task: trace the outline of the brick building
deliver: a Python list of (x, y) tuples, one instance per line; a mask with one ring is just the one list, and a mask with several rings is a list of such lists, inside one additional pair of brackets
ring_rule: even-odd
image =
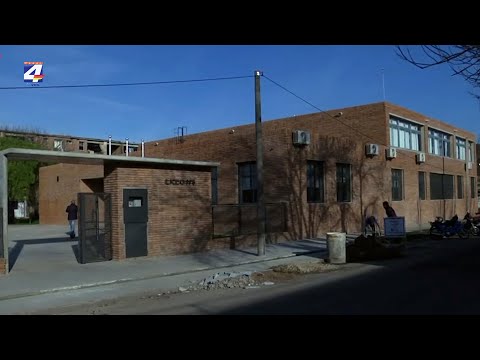
[[(461, 218), (467, 210), (477, 210), (477, 169), (475, 155), (475, 134), (405, 108), (386, 102), (381, 102), (263, 122), (264, 164), (264, 183), (265, 201), (272, 206), (267, 212), (268, 241), (318, 237), (329, 231), (344, 231), (348, 233), (357, 233), (363, 230), (364, 217), (372, 214), (381, 219), (385, 216), (381, 203), (385, 200), (390, 202), (399, 216), (405, 216), (407, 230), (415, 230), (429, 226), (428, 222), (438, 215), (448, 218), (457, 213)], [(212, 209), (211, 213), (214, 235), (219, 227), (224, 227), (223, 237), (211, 243), (222, 247), (250, 245), (255, 241), (256, 168), (255, 125), (246, 125), (145, 143), (145, 155), (149, 158), (208, 161), (220, 163), (217, 171), (212, 172)], [(63, 211), (70, 198), (86, 186), (93, 191), (101, 182), (102, 167), (86, 169), (57, 164), (56, 167), (43, 168), (40, 175), (41, 223), (65, 223)], [(177, 243), (174, 248), (158, 250), (160, 255), (195, 250)], [(196, 214), (189, 213), (187, 217), (180, 216), (168, 217), (182, 229), (182, 222)], [(165, 221), (164, 215), (157, 215), (154, 221)], [(167, 242), (172, 234), (163, 234)], [(65, 183), (56, 185), (65, 177)], [(193, 231), (189, 225), (184, 231)], [(131, 156), (141, 156), (137, 151)]]
[[(77, 137), (66, 135), (51, 134), (35, 132), (11, 130), (0, 127), (0, 137), (11, 137), (38, 143), (42, 145), (44, 149), (48, 150), (74, 152), (96, 154), (102, 154), (107, 155), (108, 153), (109, 140), (83, 137)], [(111, 153), (114, 155), (120, 155), (125, 154), (126, 148), (126, 143), (118, 140), (111, 140)], [(128, 146), (130, 154), (139, 150), (139, 144), (130, 142)]]
[(476, 146), (476, 152), (477, 176), (477, 193), (478, 199), (477, 197), (478, 203), (478, 211), (480, 214), (480, 144), (477, 143)]
[[(463, 217), (464, 213), (477, 207), (477, 168), (475, 158), (475, 134), (408, 109), (386, 102), (370, 104), (263, 122), (264, 162), (264, 189), (266, 202), (285, 202), (287, 206), (288, 230), (286, 236), (294, 239), (317, 236), (329, 231), (345, 231), (351, 233), (362, 231), (363, 219), (371, 213), (383, 219), (384, 211), (381, 205), (384, 200), (390, 201), (399, 216), (405, 216), (407, 231), (428, 227), (428, 222), (438, 215), (448, 218), (456, 214)], [(178, 139), (167, 139), (145, 143), (145, 153), (150, 157), (215, 161), (220, 163), (218, 178), (218, 193), (214, 196), (219, 204), (246, 204), (255, 202), (255, 128), (253, 124), (195, 134)], [(305, 135), (310, 139), (309, 145), (294, 144), (292, 134)], [(379, 155), (367, 155), (367, 151)]]
[[(221, 246), (221, 241), (212, 241), (211, 202), (212, 191), (211, 172), (220, 164), (212, 162), (186, 161), (106, 155), (99, 155), (24, 149), (10, 149), (0, 152), (0, 220), (0, 275), (8, 272), (10, 250), (6, 218), (7, 188), (8, 160), (34, 160), (58, 164), (44, 168), (41, 174), (44, 182), (52, 186), (42, 188), (44, 192), (70, 192), (70, 185), (82, 193), (79, 197), (80, 219), (86, 220), (83, 232), (79, 234), (82, 251), (88, 253), (90, 261), (117, 260), (133, 257), (163, 255), (203, 251)], [(71, 167), (83, 169), (81, 177), (71, 177)], [(66, 225), (65, 204), (61, 204), (62, 223)], [(56, 179), (65, 181), (63, 186), (58, 186)], [(94, 193), (105, 192), (108, 196)]]
[[(92, 171), (96, 173), (98, 176), (103, 177), (103, 170), (96, 167), (94, 171), (90, 166), (83, 169), (78, 169), (74, 166), (61, 164), (57, 166), (60, 170), (56, 178), (50, 179), (48, 185), (43, 184), (44, 187), (49, 186), (52, 191), (43, 191), (43, 201), (39, 202), (38, 209), (36, 204), (28, 204), (27, 201), (11, 201), (9, 204), (9, 221), (13, 223), (13, 218), (27, 218), (36, 213), (43, 213), (43, 223), (53, 224), (60, 223), (63, 214), (60, 214), (58, 209), (63, 207), (64, 202), (76, 197), (76, 193), (80, 192), (82, 187), (77, 186), (79, 179), (76, 173), (81, 171), (83, 177), (88, 179), (92, 178)], [(0, 138), (7, 137), (33, 142), (41, 145), (43, 149), (64, 152), (70, 152), (88, 154), (108, 155), (110, 146), (112, 155), (122, 155), (126, 153), (127, 146), (126, 141), (121, 141), (109, 139), (102, 139), (43, 133), (32, 131), (25, 131), (15, 130), (0, 127)], [(128, 147), (129, 155), (140, 150), (140, 144), (129, 142)], [(67, 179), (62, 175), (66, 173), (71, 174), (70, 179)], [(58, 177), (61, 173), (64, 181), (60, 181)]]

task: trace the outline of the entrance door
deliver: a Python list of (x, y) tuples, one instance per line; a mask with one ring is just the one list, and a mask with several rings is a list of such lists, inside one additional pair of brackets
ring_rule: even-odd
[(81, 264), (103, 261), (108, 261), (112, 259), (112, 243), (111, 220), (111, 198), (110, 194), (104, 193), (78, 193), (79, 215), (79, 222), (78, 226), (79, 232), (79, 256)]
[(126, 258), (139, 257), (148, 255), (147, 229), (148, 217), (148, 194), (147, 189), (129, 188), (125, 188), (123, 191), (123, 206), (124, 214), (125, 236), (125, 240)]

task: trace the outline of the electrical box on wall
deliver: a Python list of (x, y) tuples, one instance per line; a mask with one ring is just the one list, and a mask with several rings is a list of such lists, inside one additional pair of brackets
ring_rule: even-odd
[(426, 157), (425, 153), (419, 153), (417, 154), (416, 155), (416, 162), (420, 164), (420, 163), (424, 163), (426, 161)]
[(468, 170), (472, 170), (473, 168), (473, 163), (471, 162), (467, 162), (467, 164), (466, 165)]
[(309, 131), (301, 130), (295, 130), (292, 135), (294, 145), (309, 145), (310, 143), (310, 133)]
[(386, 151), (386, 155), (387, 159), (393, 159), (397, 157), (397, 152), (396, 148), (387, 148)]
[(375, 156), (379, 155), (379, 145), (377, 144), (366, 144), (365, 149), (367, 157), (368, 156)]

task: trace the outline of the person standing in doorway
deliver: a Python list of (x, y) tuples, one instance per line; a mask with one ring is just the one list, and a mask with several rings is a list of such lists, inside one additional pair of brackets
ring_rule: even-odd
[(383, 204), (383, 206), (386, 212), (387, 217), (397, 217), (395, 210), (391, 207), (387, 201), (384, 201)]
[(70, 205), (67, 206), (66, 211), (68, 214), (68, 220), (70, 227), (70, 231), (71, 237), (75, 237), (76, 221), (77, 223), (78, 215), (78, 206), (76, 205), (74, 200), (72, 200)]

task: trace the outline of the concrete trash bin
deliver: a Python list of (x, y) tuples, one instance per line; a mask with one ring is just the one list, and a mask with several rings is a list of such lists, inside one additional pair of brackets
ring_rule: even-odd
[(346, 233), (333, 232), (329, 232), (327, 235), (327, 244), (328, 258), (328, 262), (334, 264), (346, 264)]

